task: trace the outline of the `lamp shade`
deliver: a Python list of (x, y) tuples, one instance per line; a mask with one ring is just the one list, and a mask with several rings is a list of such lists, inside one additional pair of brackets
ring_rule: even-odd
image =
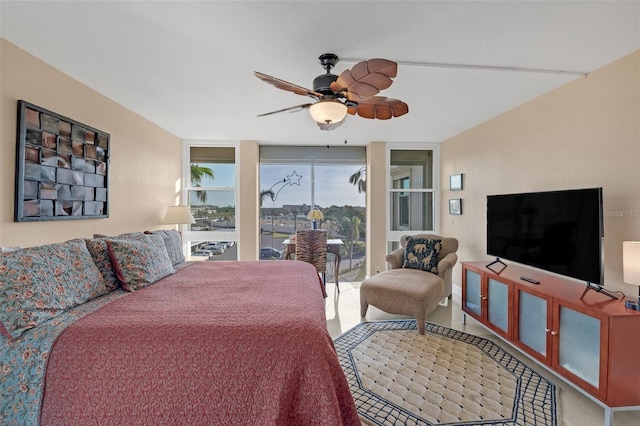
[(314, 208), (308, 213), (307, 218), (309, 220), (316, 221), (321, 220), (323, 219), (323, 215), (321, 211), (319, 209), (315, 208)]
[(165, 216), (163, 220), (163, 224), (191, 224), (195, 223), (195, 221), (188, 206), (168, 206)]
[(315, 121), (319, 123), (336, 123), (342, 121), (345, 117), (347, 113), (347, 107), (340, 101), (329, 99), (322, 100), (310, 106), (309, 110), (310, 114)]
[(623, 244), (623, 279), (625, 283), (640, 286), (640, 241), (625, 241)]

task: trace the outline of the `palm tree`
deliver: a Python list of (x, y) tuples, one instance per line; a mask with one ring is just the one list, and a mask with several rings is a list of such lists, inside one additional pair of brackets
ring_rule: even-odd
[(355, 216), (351, 216), (350, 218), (344, 218), (340, 225), (341, 225), (341, 230), (345, 237), (347, 241), (347, 245), (346, 247), (348, 251), (350, 262), (349, 266), (349, 270), (353, 269), (352, 268), (353, 252), (354, 245), (359, 239), (360, 233), (360, 229), (361, 221), (359, 217)]
[(225, 228), (229, 228), (229, 221), (233, 218), (235, 217), (235, 208), (233, 207), (224, 207), (218, 209), (218, 218), (225, 221), (227, 223), (226, 224)]
[[(213, 179), (215, 176), (214, 171), (207, 167), (203, 167), (196, 164), (191, 164), (190, 170), (192, 186), (196, 187), (200, 187), (203, 179), (205, 176)], [(199, 201), (204, 205), (206, 201), (207, 197), (207, 191), (196, 191), (196, 196)]]
[[(276, 195), (272, 189), (267, 189), (269, 190), (262, 190), (260, 193), (260, 207), (262, 207), (265, 197), (268, 196), (272, 200), (271, 219), (271, 237), (272, 245), (273, 247), (274, 235), (274, 209), (273, 203), (275, 200)], [(261, 228), (261, 233), (262, 231), (262, 226)]]
[(262, 190), (260, 193), (260, 207), (262, 207), (264, 200), (264, 199), (267, 195), (273, 201), (275, 197), (275, 193), (270, 189), (266, 190)]
[(359, 193), (363, 193), (366, 192), (366, 166), (362, 166), (360, 169), (349, 177), (349, 182), (357, 187)]

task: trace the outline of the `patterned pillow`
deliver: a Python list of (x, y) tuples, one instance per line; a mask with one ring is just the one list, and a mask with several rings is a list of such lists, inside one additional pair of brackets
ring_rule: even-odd
[(94, 262), (100, 271), (105, 280), (108, 291), (112, 291), (118, 288), (122, 285), (116, 276), (110, 256), (107, 244), (107, 239), (139, 239), (144, 237), (143, 232), (135, 232), (120, 235), (116, 237), (95, 237), (101, 234), (94, 234), (94, 238), (85, 240), (88, 249), (92, 257)]
[(0, 253), (8, 253), (22, 249), (20, 248), (22, 247), (12, 246), (2, 246), (4, 247), (0, 247)]
[(145, 234), (154, 234), (162, 236), (170, 259), (174, 266), (185, 261), (184, 254), (182, 248), (182, 243), (180, 235), (174, 228), (173, 230), (166, 230), (146, 231)]
[(436, 274), (438, 274), (437, 267), (439, 260), (439, 252), (442, 247), (441, 239), (427, 239), (408, 236), (406, 242), (403, 268), (419, 269)]
[(114, 239), (107, 239), (111, 259), (117, 276), (125, 290), (130, 291), (140, 289), (157, 281), (162, 278), (175, 272), (165, 246), (163, 238), (159, 235), (150, 234), (141, 239), (122, 240)]
[(28, 330), (62, 313), (66, 310), (106, 293), (107, 289), (103, 278), (87, 249), (84, 240), (78, 239), (65, 242), (24, 249), (0, 255), (0, 332), (10, 339), (15, 339)]

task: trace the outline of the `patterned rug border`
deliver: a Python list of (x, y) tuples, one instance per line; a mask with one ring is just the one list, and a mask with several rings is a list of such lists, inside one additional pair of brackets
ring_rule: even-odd
[[(553, 383), (491, 340), (464, 332), (435, 324), (426, 322), (425, 332), (470, 344), (478, 348), (494, 360), (518, 380), (517, 404), (513, 407), (512, 418), (504, 420), (496, 420), (484, 422), (466, 422), (446, 423), (446, 425), (490, 425), (494, 426), (535, 425), (540, 423), (530, 423), (530, 419), (518, 418), (519, 406), (523, 404), (523, 386), (522, 380), (523, 372), (529, 370), (542, 382), (548, 386), (544, 399), (549, 399), (552, 407), (551, 418), (542, 414), (545, 426), (559, 426), (561, 422), (559, 415), (559, 388)], [(353, 375), (357, 383), (358, 392), (352, 392), (360, 416), (372, 422), (376, 425), (381, 424), (376, 418), (369, 413), (369, 409), (362, 409), (360, 404), (365, 403), (362, 396), (380, 401), (392, 407), (388, 414), (395, 417), (394, 424), (405, 424), (428, 426), (434, 425), (399, 406), (380, 397), (371, 391), (362, 389), (362, 385), (359, 375), (355, 373), (355, 362), (350, 351), (372, 335), (380, 331), (409, 330), (417, 330), (416, 320), (407, 319), (364, 322), (355, 326), (338, 337), (334, 341), (340, 363), (348, 378)], [(542, 411), (544, 407), (531, 404), (530, 410), (535, 412)], [(527, 387), (524, 393), (531, 392)], [(438, 423), (439, 426), (445, 425), (445, 423)]]

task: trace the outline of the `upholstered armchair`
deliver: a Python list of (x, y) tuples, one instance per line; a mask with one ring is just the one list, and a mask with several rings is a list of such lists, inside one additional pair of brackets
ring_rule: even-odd
[(388, 313), (410, 315), (415, 316), (419, 333), (424, 334), (426, 316), (435, 310), (439, 303), (445, 298), (450, 296), (452, 291), (452, 270), (457, 261), (458, 240), (454, 238), (448, 238), (433, 234), (402, 235), (400, 242), (401, 247), (388, 254), (386, 259), (390, 266), (388, 270), (371, 277), (363, 282), (360, 289), (361, 314), (364, 318), (370, 304)]
[[(451, 296), (452, 290), (452, 275), (453, 267), (457, 262), (458, 258), (456, 253), (458, 248), (458, 240), (454, 238), (443, 237), (435, 234), (429, 234), (426, 233), (422, 234), (411, 235), (415, 238), (434, 239), (441, 239), (442, 246), (439, 252), (439, 261), (437, 265), (438, 276), (444, 280), (445, 297)], [(389, 264), (391, 269), (395, 269), (402, 268), (404, 261), (406, 243), (408, 235), (403, 235), (400, 240), (401, 247), (393, 251), (386, 256), (386, 260)]]

